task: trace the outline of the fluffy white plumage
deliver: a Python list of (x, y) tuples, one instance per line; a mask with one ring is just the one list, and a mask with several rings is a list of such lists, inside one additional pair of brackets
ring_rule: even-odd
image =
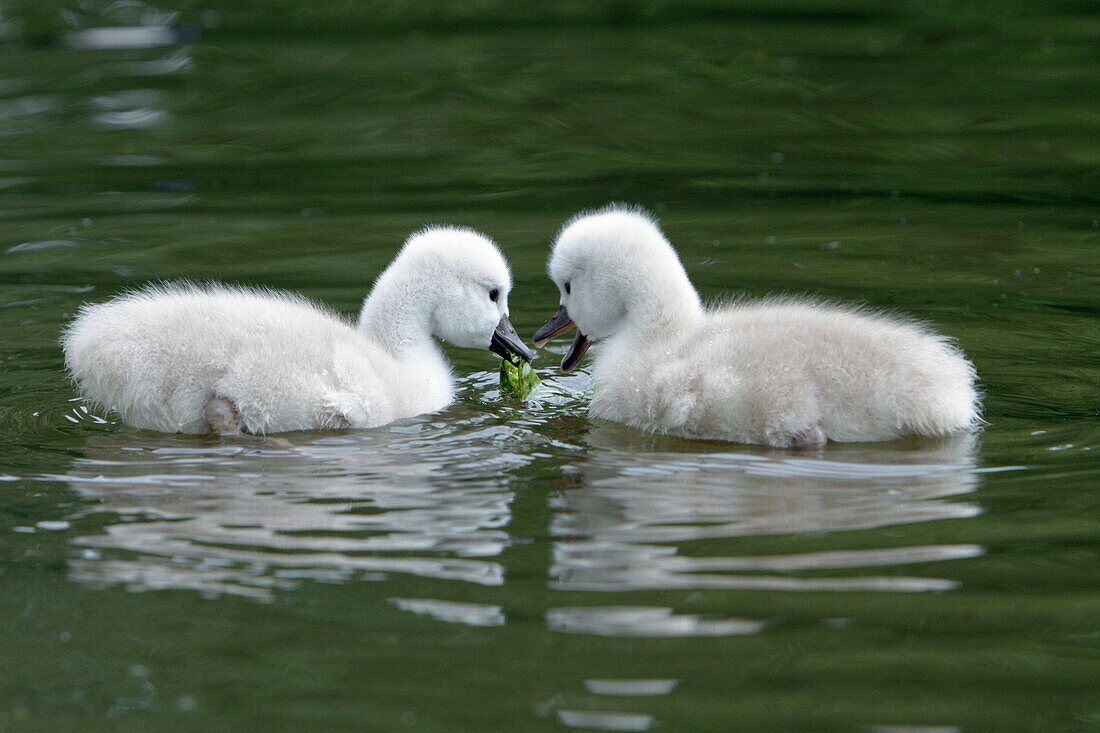
[(476, 232), (454, 228), (430, 228), (411, 236), (389, 267), (378, 278), (355, 325), (324, 307), (292, 294), (220, 285), (165, 284), (147, 287), (101, 304), (86, 304), (61, 337), (66, 365), (84, 395), (98, 405), (117, 411), (133, 427), (169, 432), (205, 433), (216, 427), (210, 408), (222, 419), (235, 419), (243, 431), (259, 434), (294, 430), (377, 426), (404, 417), (441, 409), (454, 399), (452, 372), (433, 336), (463, 347), (488, 348), (496, 327), (507, 314), (511, 275), (503, 256), (490, 240)]
[(652, 219), (642, 211), (623, 207), (611, 207), (571, 219), (557, 237), (549, 262), (549, 273), (561, 292), (561, 304), (580, 333), (599, 344), (591, 371), (593, 383), (591, 415), (656, 433), (785, 447), (823, 444), (826, 440), (851, 442), (888, 440), (912, 434), (936, 436), (974, 428), (979, 420), (974, 368), (948, 340), (911, 321), (858, 309), (799, 299), (774, 299), (757, 302), (737, 302), (705, 310), (674, 250)]

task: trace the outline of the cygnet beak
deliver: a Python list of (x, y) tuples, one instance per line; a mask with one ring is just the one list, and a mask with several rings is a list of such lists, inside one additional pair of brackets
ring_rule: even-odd
[(541, 327), (534, 334), (533, 339), (536, 346), (540, 348), (553, 339), (568, 332), (575, 325), (571, 319), (564, 305), (558, 307), (558, 311)]
[(576, 367), (581, 358), (591, 345), (592, 342), (583, 334), (578, 331), (576, 336), (573, 342), (562, 361), (560, 367), (563, 373), (569, 373)]
[[(540, 347), (552, 339), (564, 334), (571, 330), (575, 325), (569, 315), (565, 306), (560, 306), (554, 316), (535, 333), (534, 338), (535, 344)], [(577, 365), (581, 358), (591, 345), (591, 341), (583, 334), (578, 331), (577, 335), (561, 363), (561, 370), (565, 373), (571, 372)]]
[(517, 333), (506, 315), (500, 320), (494, 332), (488, 350), (504, 359), (510, 359), (510, 355), (514, 354), (527, 362), (534, 360), (534, 355), (520, 339)]

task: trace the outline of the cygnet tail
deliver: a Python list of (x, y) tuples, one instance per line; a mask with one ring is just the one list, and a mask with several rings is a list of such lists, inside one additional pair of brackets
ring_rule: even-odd
[(942, 436), (979, 428), (983, 423), (980, 413), (980, 400), (976, 385), (976, 372), (973, 366), (957, 348), (945, 341), (937, 338), (930, 352), (923, 357), (923, 379), (918, 380), (906, 421), (907, 432), (930, 436)]

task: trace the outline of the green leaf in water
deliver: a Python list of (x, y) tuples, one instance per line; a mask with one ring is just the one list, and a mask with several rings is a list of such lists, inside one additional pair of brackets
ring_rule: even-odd
[(501, 360), (500, 376), (501, 395), (517, 396), (521, 399), (526, 400), (534, 389), (539, 385), (541, 381), (529, 363), (524, 361), (514, 354), (510, 354), (509, 358)]

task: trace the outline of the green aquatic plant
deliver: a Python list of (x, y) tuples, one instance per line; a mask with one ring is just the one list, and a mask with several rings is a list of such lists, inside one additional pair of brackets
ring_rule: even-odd
[(531, 365), (514, 354), (509, 354), (508, 358), (502, 359), (500, 369), (500, 383), (502, 395), (516, 396), (525, 401), (532, 392), (541, 382)]

